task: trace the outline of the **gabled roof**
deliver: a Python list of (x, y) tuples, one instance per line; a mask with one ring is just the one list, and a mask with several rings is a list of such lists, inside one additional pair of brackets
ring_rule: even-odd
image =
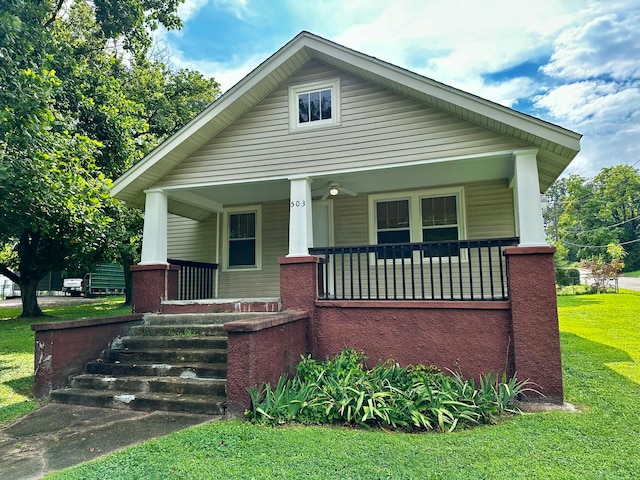
[(540, 186), (543, 191), (559, 176), (579, 151), (581, 135), (556, 125), (519, 112), (345, 47), (307, 32), (303, 31), (261, 64), (233, 87), (114, 182), (112, 194), (121, 200), (139, 203), (142, 192), (156, 183), (180, 163), (257, 104), (308, 62), (315, 59), (370, 82), (498, 132), (524, 141), (538, 148)]

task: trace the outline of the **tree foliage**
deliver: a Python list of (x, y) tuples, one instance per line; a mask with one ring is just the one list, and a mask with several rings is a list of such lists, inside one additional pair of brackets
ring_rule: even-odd
[(602, 254), (597, 255), (588, 259), (583, 260), (582, 265), (588, 270), (592, 280), (592, 287), (598, 293), (605, 292), (609, 286), (617, 287), (616, 280), (620, 272), (625, 268), (624, 259), (626, 252), (620, 245), (610, 244), (607, 247), (606, 255)]
[(161, 61), (149, 58), (150, 32), (161, 24), (170, 29), (181, 26), (175, 11), (181, 0), (92, 0), (60, 1), (0, 0), (0, 244), (3, 254), (0, 258), (0, 272), (20, 284), (23, 298), (23, 316), (41, 315), (35, 294), (36, 283), (49, 271), (80, 269), (101, 260), (118, 261), (126, 268), (137, 260), (142, 224), (140, 213), (131, 211), (107, 195), (111, 181), (140, 159), (163, 139), (196, 114), (218, 94), (218, 83), (190, 70), (174, 70)]
[(568, 261), (574, 262), (597, 257), (605, 252), (610, 244), (623, 246), (626, 252), (625, 268), (629, 270), (640, 270), (640, 199), (640, 172), (627, 164), (604, 168), (591, 179), (576, 175), (558, 180), (547, 193), (549, 203), (544, 213), (549, 241), (558, 245)]

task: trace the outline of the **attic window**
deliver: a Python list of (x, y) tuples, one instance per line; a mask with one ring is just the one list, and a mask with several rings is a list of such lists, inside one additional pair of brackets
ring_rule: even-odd
[(319, 82), (289, 87), (290, 130), (294, 131), (309, 128), (338, 125), (340, 122), (340, 96), (339, 79), (338, 78), (325, 82)]

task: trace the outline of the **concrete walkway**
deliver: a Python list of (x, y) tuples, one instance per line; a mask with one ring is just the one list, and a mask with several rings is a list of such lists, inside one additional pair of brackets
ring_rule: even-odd
[(0, 430), (0, 477), (4, 480), (22, 480), (39, 479), (51, 472), (98, 458), (112, 452), (155, 437), (163, 436), (194, 425), (206, 423), (221, 418), (207, 415), (196, 415), (165, 412), (154, 412), (150, 413), (59, 404), (48, 404)]

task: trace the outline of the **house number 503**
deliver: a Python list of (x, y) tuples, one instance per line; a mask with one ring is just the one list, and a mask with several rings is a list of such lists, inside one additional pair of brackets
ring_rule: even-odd
[(293, 199), (290, 203), (290, 207), (292, 208), (297, 207), (304, 207), (306, 206), (306, 202), (305, 200), (299, 201), (293, 201)]

